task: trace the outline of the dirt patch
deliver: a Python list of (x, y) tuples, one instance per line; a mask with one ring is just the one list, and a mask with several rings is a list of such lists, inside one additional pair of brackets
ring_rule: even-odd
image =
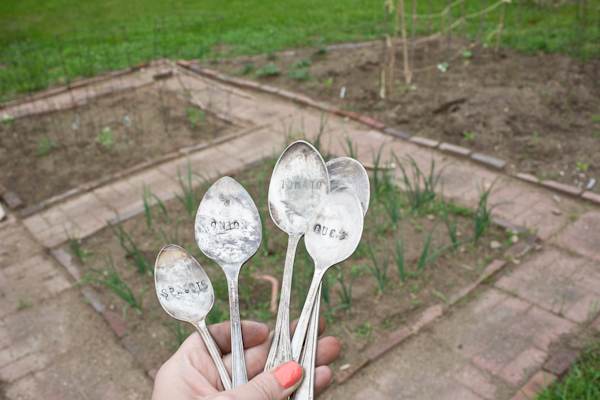
[[(495, 258), (502, 258), (505, 250), (512, 244), (505, 232), (493, 227), (475, 245), (470, 238), (474, 229), (473, 217), (467, 210), (456, 205), (459, 237), (466, 240), (454, 252), (448, 247), (435, 258), (431, 255), (449, 244), (450, 240), (442, 218), (441, 203), (437, 201), (416, 216), (405, 202), (402, 206), (403, 219), (394, 229), (384, 207), (386, 196), (372, 197), (361, 244), (353, 256), (328, 272), (321, 309), (329, 319), (328, 334), (336, 336), (342, 343), (342, 354), (336, 365), (352, 364), (360, 360), (372, 345), (386, 340), (391, 331), (409, 322), (428, 306), (445, 302), (449, 297), (477, 279), (485, 267)], [(191, 332), (191, 326), (177, 324), (162, 309), (155, 294), (152, 277), (140, 274), (133, 259), (127, 257), (116, 236), (109, 228), (82, 242), (81, 248), (91, 252), (84, 267), (104, 270), (111, 257), (119, 274), (136, 295), (145, 290), (141, 315), (131, 308), (127, 311), (127, 333), (122, 342), (147, 371), (165, 360), (178, 348), (180, 339)], [(288, 237), (274, 225), (267, 212), (266, 195), (274, 162), (268, 162), (235, 175), (235, 179), (245, 186), (255, 200), (266, 226), (260, 250), (240, 271), (240, 309), (243, 318), (264, 321), (273, 329), (276, 315), (269, 310), (270, 284), (253, 279), (255, 275), (269, 274), (281, 281)], [(201, 253), (194, 240), (193, 219), (177, 199), (166, 204), (170, 223), (159, 208), (155, 208), (150, 230), (144, 215), (124, 222), (122, 226), (152, 267), (160, 249), (170, 242), (184, 247), (197, 258), (211, 279), (217, 300), (209, 318), (209, 324), (229, 319), (226, 279), (220, 268)], [(290, 315), (295, 319), (299, 316), (312, 276), (313, 264), (301, 241), (296, 255)], [(99, 284), (92, 284), (97, 296), (118, 313), (126, 304)], [(427, 237), (432, 230), (428, 261), (419, 272), (417, 266)], [(404, 281), (401, 282), (396, 260), (398, 255), (396, 243), (405, 251)], [(491, 250), (489, 244), (492, 239), (501, 242), (501, 249)], [(376, 264), (381, 272), (379, 281), (372, 272)], [(351, 302), (344, 300), (344, 292)]]
[(0, 144), (0, 182), (20, 196), (27, 206), (62, 193), (80, 184), (115, 173), (142, 162), (159, 158), (182, 147), (196, 144), (233, 131), (234, 127), (193, 107), (177, 93), (152, 85), (140, 89), (113, 93), (91, 101), (87, 104), (71, 110), (56, 112), (45, 115), (14, 120), (0, 124), (1, 139)]
[[(428, 46), (422, 45), (415, 49), (414, 67), (417, 71), (410, 85), (404, 85), (402, 53), (398, 48), (395, 69), (396, 84), (393, 98), (379, 99), (382, 51), (380, 45), (331, 51), (325, 54), (316, 54), (308, 50), (299, 50), (290, 56), (225, 59), (212, 67), (229, 74), (243, 76), (322, 100), (341, 108), (369, 116), (406, 132), (460, 145), (508, 161), (508, 172), (527, 172), (544, 179), (552, 179), (584, 188), (594, 179), (600, 180), (600, 96), (598, 81), (600, 70), (596, 64), (581, 65), (562, 55), (527, 55), (504, 49), (498, 57), (483, 49), (477, 57), (460, 57), (450, 62), (445, 73), (435, 67), (436, 60), (442, 60), (439, 51), (439, 42), (435, 41)], [(264, 67), (271, 64), (280, 72), (276, 75), (265, 75)], [(455, 38), (453, 52), (469, 45)], [(600, 183), (591, 190), (600, 193)], [(345, 94), (340, 98), (343, 87)]]

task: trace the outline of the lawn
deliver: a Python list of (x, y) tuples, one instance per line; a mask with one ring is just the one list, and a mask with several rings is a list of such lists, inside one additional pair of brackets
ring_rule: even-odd
[[(43, 2), (32, 0), (11, 0), (0, 9), (0, 81), (0, 101), (16, 97), (18, 93), (42, 89), (54, 83), (67, 83), (78, 77), (87, 76), (162, 57), (194, 59), (254, 54), (338, 42), (371, 40), (381, 37), (383, 30), (384, 2), (315, 0), (270, 2), (264, 0), (219, 2), (214, 0), (191, 1), (187, 0), (136, 0), (125, 2), (92, 0), (84, 2), (72, 0), (50, 0)], [(572, 2), (542, 9), (531, 2), (507, 3), (502, 45), (522, 51), (562, 52), (586, 58), (598, 56), (598, 6), (590, 3), (585, 11)], [(501, 6), (485, 15), (482, 36), (488, 45), (494, 43), (493, 31), (498, 28)], [(473, 16), (467, 24), (467, 37), (474, 39), (478, 35), (479, 16)], [(416, 34), (427, 33), (427, 18), (419, 18), (415, 26)], [(481, 11), (482, 2), (466, 2), (466, 14)], [(439, 13), (447, 3), (443, 0), (432, 0), (432, 11)], [(429, 2), (418, 2), (418, 14), (429, 14)], [(461, 16), (461, 4), (457, 2), (453, 9), (452, 22)], [(442, 17), (432, 19), (432, 30), (440, 29)], [(406, 10), (410, 11), (412, 3), (407, 1)], [(460, 35), (460, 26), (453, 32)], [(389, 32), (393, 29), (390, 17)], [(409, 34), (412, 28), (407, 20)]]
[(590, 400), (600, 398), (600, 337), (597, 333), (594, 340), (587, 345), (579, 360), (565, 376), (553, 383), (538, 395), (537, 400), (568, 400), (572, 399), (583, 400)]

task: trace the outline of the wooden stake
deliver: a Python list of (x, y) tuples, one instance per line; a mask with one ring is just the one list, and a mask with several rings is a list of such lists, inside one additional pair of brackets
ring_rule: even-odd
[(401, 20), (402, 18), (401, 25), (403, 45), (403, 58), (404, 66), (405, 80), (406, 84), (410, 84), (412, 79), (411, 72), (409, 67), (408, 58), (408, 47), (406, 29), (405, 17), (404, 8), (404, 0), (399, 0), (399, 4), (401, 4)]
[(414, 60), (415, 38), (414, 40), (415, 34), (416, 14), (417, 4), (417, 0), (413, 0), (412, 5), (412, 11), (411, 32), (411, 39), (410, 60), (410, 71), (414, 70)]
[(487, 0), (483, 0), (482, 11), (482, 13), (480, 19), (480, 23), (477, 37), (476, 42), (476, 44), (480, 45), (475, 48), (475, 56), (477, 56), (479, 52), (481, 45), (480, 41), (481, 39), (483, 24)]
[(388, 46), (387, 43), (389, 41), (388, 28), (388, 15), (389, 11), (388, 6), (388, 0), (384, 4), (384, 32), (382, 38), (382, 51), (380, 64), (380, 90), (379, 95), (381, 99), (385, 99), (386, 93), (385, 89), (386, 85), (385, 76), (385, 72), (386, 58)]
[(465, 39), (466, 37), (466, 8), (465, 3), (466, 5), (466, 0), (463, 0), (462, 3), (462, 38)]
[[(395, 45), (397, 41), (399, 23), (400, 13), (400, 7), (398, 7), (396, 11), (395, 23), (394, 30), (394, 36), (392, 41), (390, 62), (389, 67), (389, 74), (388, 95), (391, 99), (393, 97), (394, 75), (395, 53)], [(399, 3), (403, 0), (399, 0)]]
[[(430, 34), (432, 18), (432, 14), (433, 0), (429, 0), (429, 15), (427, 27), (427, 36), (431, 35)], [(429, 50), (430, 44), (428, 39), (425, 44), (426, 45), (425, 49), (424, 60), (424, 65), (428, 67)]]
[(501, 8), (501, 13), (498, 31), (495, 48), (495, 54), (497, 54), (499, 50), (500, 40), (503, 27), (504, 18), (505, 12), (505, 4), (507, 4), (503, 1)]
[(448, 0), (448, 8), (447, 29), (448, 29), (447, 36), (447, 59), (449, 59), (451, 54), (451, 33), (452, 27), (451, 29), (452, 23), (452, 0)]

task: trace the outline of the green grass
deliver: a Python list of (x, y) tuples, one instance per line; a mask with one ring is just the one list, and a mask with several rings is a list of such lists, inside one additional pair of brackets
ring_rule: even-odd
[(554, 382), (538, 395), (537, 400), (585, 400), (600, 399), (600, 342), (598, 342), (594, 349), (589, 349), (585, 351), (580, 359), (567, 374), (558, 381)]
[[(112, 0), (91, 0), (84, 2), (72, 0), (50, 0), (43, 2), (32, 0), (8, 0), (0, 9), (0, 82), (0, 100), (12, 99), (19, 92), (41, 89), (52, 83), (68, 83), (78, 77), (94, 75), (102, 71), (118, 69), (144, 61), (164, 57), (193, 59), (268, 53), (286, 49), (312, 46), (321, 50), (326, 43), (379, 39), (384, 31), (382, 4), (360, 0), (326, 1), (309, 0), (302, 2), (286, 0), (274, 3), (265, 0), (220, 2), (215, 0), (134, 0), (127, 2)], [(597, 5), (591, 3), (578, 21), (576, 2), (571, 2), (542, 9), (531, 2), (514, 2), (507, 5), (502, 45), (528, 52), (562, 52), (588, 59), (600, 55), (597, 40), (599, 34)], [(489, 46), (494, 44), (494, 35), (488, 35), (497, 28), (500, 15), (500, 6), (486, 15), (482, 37)], [(477, 36), (479, 16), (467, 22), (467, 36), (473, 40)], [(466, 2), (467, 14), (481, 10), (481, 2)], [(426, 19), (417, 19), (416, 34), (426, 33)], [(433, 11), (440, 12), (446, 4), (445, 0), (433, 0)], [(427, 14), (429, 2), (418, 2), (418, 14)], [(451, 20), (456, 21), (460, 14), (460, 6), (456, 6)], [(432, 30), (439, 30), (440, 19), (434, 17)], [(392, 32), (394, 23), (388, 23), (388, 32)], [(408, 32), (412, 18), (407, 18)], [(412, 6), (407, 4), (407, 17)], [(461, 31), (459, 26), (454, 33), (458, 35)]]

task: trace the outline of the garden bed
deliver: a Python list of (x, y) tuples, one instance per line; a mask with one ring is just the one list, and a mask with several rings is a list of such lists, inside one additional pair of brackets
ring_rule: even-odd
[[(543, 179), (552, 179), (585, 189), (591, 179), (600, 180), (600, 98), (597, 64), (582, 65), (563, 55), (527, 55), (506, 49), (495, 57), (491, 51), (482, 49), (478, 56), (472, 50), (444, 65), (445, 50), (439, 51), (440, 41), (432, 41), (428, 47), (419, 44), (414, 51), (414, 69), (418, 70), (409, 86), (404, 83), (402, 52), (398, 48), (395, 66), (395, 89), (392, 98), (379, 99), (382, 51), (380, 45), (326, 51), (325, 48), (303, 50), (277, 55), (221, 59), (217, 65), (205, 64), (210, 68), (302, 94), (346, 110), (366, 115), (405, 132), (455, 144), (508, 161), (508, 172), (526, 172)], [(453, 38), (453, 52), (470, 45), (457, 38)], [(600, 184), (595, 184), (592, 190), (600, 194)], [(438, 62), (445, 73), (435, 67)], [(340, 98), (343, 87), (345, 96)]]
[[(366, 216), (363, 236), (356, 254), (327, 273), (321, 310), (329, 320), (327, 334), (336, 336), (342, 344), (342, 353), (334, 368), (358, 362), (371, 346), (386, 340), (391, 331), (411, 322), (423, 309), (435, 304), (443, 304), (456, 293), (479, 278), (484, 268), (495, 258), (502, 258), (506, 249), (519, 239), (494, 226), (484, 230), (478, 242), (474, 244), (475, 217), (471, 211), (449, 201), (445, 204), (439, 197), (425, 202), (417, 212), (411, 206), (408, 195), (389, 183), (389, 177), (380, 176), (372, 185), (371, 205)], [(204, 186), (195, 197), (190, 193), (188, 206), (176, 199), (152, 209), (151, 216), (141, 215), (98, 233), (67, 250), (85, 256), (84, 270), (92, 276), (107, 278), (102, 272), (114, 264), (115, 270), (136, 297), (144, 291), (140, 314), (130, 305), (126, 317), (126, 332), (122, 342), (147, 371), (165, 361), (192, 330), (191, 326), (177, 323), (162, 310), (155, 293), (153, 280), (150, 274), (158, 251), (169, 242), (181, 245), (197, 258), (211, 279), (217, 300), (208, 320), (209, 324), (228, 320), (228, 300), (226, 279), (220, 268), (202, 254), (195, 243), (193, 225), (196, 208), (205, 190)], [(246, 187), (256, 202), (265, 225), (261, 247), (258, 252), (240, 271), (240, 305), (242, 317), (262, 321), (274, 328), (276, 315), (270, 311), (270, 283), (253, 278), (258, 275), (271, 275), (281, 281), (288, 237), (273, 224), (266, 207), (266, 196), (274, 161), (269, 161), (237, 174), (233, 177)], [(301, 241), (296, 255), (290, 316), (298, 318), (311, 280), (313, 264)], [(126, 303), (98, 283), (83, 283), (93, 287), (94, 296), (120, 314)], [(450, 223), (456, 219), (456, 250), (452, 244), (444, 216), (446, 210)], [(502, 245), (493, 251), (488, 244), (494, 239)], [(119, 236), (129, 250), (129, 256), (120, 243)], [(403, 253), (404, 269), (398, 267)], [(101, 275), (95, 275), (91, 269), (99, 270)]]
[(83, 183), (104, 177), (145, 161), (157, 159), (182, 147), (194, 145), (231, 132), (234, 128), (221, 120), (190, 105), (188, 101), (174, 92), (151, 85), (139, 89), (116, 92), (91, 100), (85, 105), (72, 109), (7, 121), (0, 124), (0, 164), (0, 182), (9, 189), (15, 191), (28, 206), (63, 193)]

